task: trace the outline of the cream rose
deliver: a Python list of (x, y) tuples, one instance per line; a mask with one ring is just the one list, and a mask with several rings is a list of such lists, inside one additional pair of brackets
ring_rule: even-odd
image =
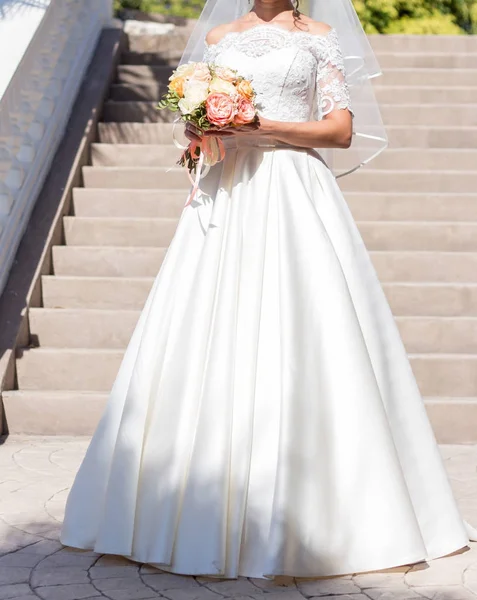
[(235, 97), (237, 94), (236, 88), (232, 83), (214, 76), (211, 82), (209, 88), (211, 93), (217, 93), (226, 94)]
[(171, 81), (177, 77), (181, 77), (186, 78), (191, 77), (194, 72), (195, 68), (195, 63), (191, 62), (192, 63), (186, 63), (182, 65), (177, 68), (169, 79)]
[(237, 78), (237, 72), (227, 67), (216, 67), (215, 70), (215, 76), (218, 78), (228, 82), (235, 82)]
[(197, 81), (209, 83), (212, 77), (211, 76), (209, 68), (206, 63), (197, 63), (193, 72), (191, 76), (191, 81)]
[(190, 80), (184, 85), (184, 97), (179, 102), (179, 108), (183, 114), (190, 114), (196, 110), (207, 98), (208, 94), (208, 84), (205, 82)]

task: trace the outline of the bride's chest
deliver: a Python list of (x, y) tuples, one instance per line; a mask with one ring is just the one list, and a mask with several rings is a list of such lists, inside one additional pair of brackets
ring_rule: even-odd
[(278, 89), (282, 92), (292, 92), (297, 89), (314, 89), (314, 83), (316, 79), (316, 60), (309, 52), (292, 46), (271, 50), (265, 47), (254, 46), (244, 47), (241, 43), (227, 48), (218, 54), (216, 62), (221, 65), (227, 66), (238, 71), (241, 76), (251, 80), (258, 94), (275, 93)]
[(217, 48), (214, 63), (234, 69), (242, 76), (251, 81), (256, 94), (256, 105), (262, 115), (285, 120), (301, 121), (309, 118), (315, 92), (317, 68), (317, 59), (302, 39), (296, 36), (284, 35), (280, 32), (266, 30), (247, 35), (231, 35)]

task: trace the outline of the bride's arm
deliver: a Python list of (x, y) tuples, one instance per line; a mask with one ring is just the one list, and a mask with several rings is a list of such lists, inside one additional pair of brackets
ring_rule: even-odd
[(349, 148), (352, 140), (352, 117), (349, 110), (335, 110), (320, 121), (304, 122), (289, 122), (275, 121), (260, 117), (259, 124), (239, 127), (228, 127), (219, 131), (213, 130), (199, 133), (191, 123), (186, 126), (186, 135), (190, 140), (200, 141), (200, 135), (219, 137), (235, 135), (248, 135), (253, 134), (263, 136), (298, 147), (307, 148)]
[(321, 121), (305, 122), (287, 122), (275, 121), (261, 118), (259, 127), (257, 133), (291, 145), (306, 148), (349, 148), (352, 140), (352, 117), (349, 110), (334, 110)]

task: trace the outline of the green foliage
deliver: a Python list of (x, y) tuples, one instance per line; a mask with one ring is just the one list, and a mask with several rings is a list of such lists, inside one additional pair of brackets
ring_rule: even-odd
[[(353, 0), (357, 11), (367, 33), (448, 34), (477, 33), (477, 0)], [(176, 17), (193, 18), (198, 16), (206, 0), (113, 0), (116, 11), (122, 8), (141, 10), (145, 12), (153, 12)]]
[(355, 6), (365, 29), (369, 33), (397, 33), (420, 34), (454, 34), (477, 33), (477, 0), (354, 0)]
[(433, 13), (435, 14), (426, 15), (416, 18), (412, 18), (405, 16), (400, 19), (395, 21), (386, 29), (386, 33), (393, 34), (430, 35), (430, 34), (449, 35), (459, 35), (464, 33), (462, 29), (456, 24), (452, 15), (447, 15), (440, 13)]
[(114, 5), (115, 11), (122, 9), (134, 9), (152, 13), (158, 13), (170, 16), (189, 18), (198, 18), (206, 0), (114, 0)]

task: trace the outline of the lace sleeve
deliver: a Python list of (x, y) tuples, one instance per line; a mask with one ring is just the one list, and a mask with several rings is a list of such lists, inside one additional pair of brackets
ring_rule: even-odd
[(339, 43), (337, 32), (333, 28), (327, 35), (323, 37), (318, 59), (316, 85), (317, 92), (318, 114), (320, 119), (335, 110), (340, 109), (348, 109), (352, 112), (351, 107), (349, 87), (346, 79), (346, 74), (342, 52)]
[(215, 62), (216, 57), (217, 53), (217, 45), (215, 44), (210, 44), (210, 45), (205, 42), (205, 46), (204, 53), (202, 61), (207, 63), (211, 63)]

